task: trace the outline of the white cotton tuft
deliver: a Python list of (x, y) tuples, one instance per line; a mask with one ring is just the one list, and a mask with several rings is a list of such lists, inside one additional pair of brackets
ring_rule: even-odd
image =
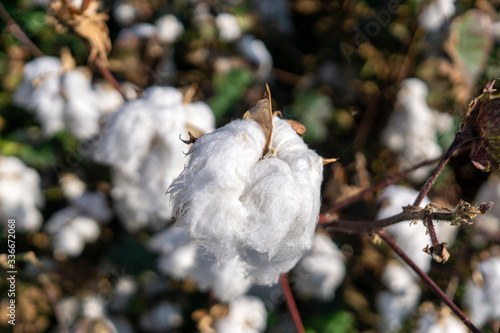
[(500, 201), (500, 177), (495, 174), (491, 174), (487, 181), (481, 185), (475, 199), (475, 202), (494, 202), (495, 204), (487, 214), (477, 216), (475, 220), (474, 228), (479, 229), (483, 235), (479, 235), (475, 237), (480, 237), (480, 242), (484, 243), (484, 237), (486, 237), (500, 233), (500, 204), (496, 204)]
[(237, 257), (244, 263), (247, 274), (258, 284), (270, 284), (277, 281), (279, 274), (289, 271), (312, 246), (315, 226), (318, 220), (323, 165), (322, 158), (309, 149), (287, 122), (276, 117), (273, 119), (274, 127), (268, 155), (261, 159), (266, 140), (261, 126), (253, 120), (236, 120), (217, 130), (198, 139), (189, 152), (191, 159), (187, 167), (169, 188), (177, 225), (189, 231), (192, 238), (202, 245), (221, 262)]
[(398, 263), (389, 263), (384, 269), (382, 275), (382, 282), (389, 289), (378, 294), (376, 300), (378, 312), (380, 314), (379, 329), (380, 332), (394, 332), (399, 330), (406, 320), (414, 311), (418, 303), (421, 293), (420, 287), (409, 270)]
[(271, 54), (268, 50), (264, 43), (260, 40), (255, 39), (254, 35), (245, 34), (238, 42), (238, 47), (243, 56), (249, 60), (249, 61), (258, 65), (257, 73), (257, 77), (262, 80), (266, 79), (270, 76), (273, 65), (273, 59)]
[(215, 328), (218, 333), (255, 333), (264, 332), (266, 328), (267, 314), (264, 304), (260, 299), (252, 296), (242, 296), (229, 303), (229, 311), (228, 316), (217, 319), (214, 325)]
[(149, 249), (153, 251), (161, 254), (158, 264), (160, 271), (173, 277), (179, 279), (185, 279), (190, 278), (196, 282), (200, 290), (204, 290), (211, 289), (214, 296), (221, 301), (225, 302), (230, 301), (246, 293), (249, 289), (251, 285), (251, 281), (244, 275), (244, 271), (241, 263), (236, 260), (229, 261), (222, 264), (218, 265), (213, 256), (206, 252), (191, 241), (189, 236), (184, 229), (173, 226), (158, 234), (153, 237), (148, 244)]
[(42, 223), (42, 216), (39, 210), (43, 205), (43, 199), (40, 187), (40, 177), (35, 170), (26, 166), (22, 161), (15, 157), (11, 156), (0, 156), (0, 214), (2, 226), (7, 227), (8, 219), (15, 219), (15, 227), (17, 231), (28, 232), (33, 232), (38, 231)]
[(89, 139), (99, 132), (99, 128), (100, 110), (98, 104), (98, 99), (96, 94), (92, 88), (91, 83), (83, 73), (77, 70), (73, 70), (66, 73), (62, 78), (62, 91), (66, 100), (63, 119), (66, 129), (78, 139), (82, 140)]
[(173, 15), (169, 14), (161, 17), (156, 20), (155, 25), (157, 29), (157, 36), (160, 41), (164, 43), (169, 44), (173, 43), (178, 40), (184, 31), (184, 27), (177, 17)]
[[(382, 142), (386, 145), (388, 149), (399, 157), (400, 169), (407, 169), (425, 160), (439, 157), (442, 153), (442, 149), (437, 142), (437, 131), (443, 131), (442, 124), (445, 123), (451, 124), (451, 120), (447, 121), (443, 121), (444, 118), (452, 119), (450, 115), (441, 114), (439, 125), (436, 119), (435, 112), (427, 104), (426, 100), (428, 93), (427, 85), (419, 79), (415, 78), (411, 78), (403, 81), (397, 96), (396, 108), (390, 117), (387, 125), (382, 134)], [(426, 179), (432, 167), (422, 167), (409, 174), (408, 178), (414, 182), (420, 182)]]
[(316, 234), (312, 250), (309, 254), (302, 258), (294, 269), (294, 290), (303, 297), (310, 298), (310, 297), (325, 301), (331, 301), (334, 297), (336, 288), (341, 284), (345, 276), (346, 271), (343, 254), (332, 240), (326, 235), (319, 233)]
[(417, 327), (412, 333), (467, 333), (468, 331), (463, 323), (451, 314), (440, 315), (433, 311), (426, 311), (417, 322)]
[(221, 13), (216, 16), (215, 20), (215, 24), (219, 32), (219, 39), (225, 42), (233, 42), (237, 40), (241, 37), (242, 33), (241, 29), (235, 16), (229, 13)]
[(89, 319), (94, 320), (100, 319), (104, 317), (105, 317), (105, 303), (103, 299), (99, 297), (91, 296), (89, 296), (84, 299), (82, 307), (82, 312), (83, 316)]
[(113, 166), (113, 181), (111, 193), (115, 203), (115, 207), (125, 227), (131, 232), (145, 227), (160, 228), (170, 220), (172, 212), (165, 193), (174, 178), (180, 174), (188, 160), (184, 153), (188, 149), (178, 136), (187, 137), (187, 129), (191, 121), (207, 132), (215, 127), (215, 118), (206, 115), (212, 111), (208, 108), (202, 112), (194, 113), (187, 109), (193, 106), (182, 104), (183, 95), (176, 89), (169, 87), (151, 87), (144, 92), (141, 98), (128, 103), (111, 115), (107, 119), (101, 140), (97, 143), (93, 156), (99, 162)]
[(419, 17), (419, 22), (421, 27), (422, 27), (427, 31), (437, 31), (447, 21), (452, 17), (456, 10), (455, 5), (455, 0), (434, 0), (427, 3), (423, 9)]
[(471, 280), (467, 283), (464, 296), (464, 302), (469, 310), (471, 321), (479, 327), (483, 326), (490, 320), (500, 320), (500, 299), (497, 297), (500, 293), (500, 257), (492, 257), (480, 263), (479, 267), (483, 280), (483, 286), (480, 286)]

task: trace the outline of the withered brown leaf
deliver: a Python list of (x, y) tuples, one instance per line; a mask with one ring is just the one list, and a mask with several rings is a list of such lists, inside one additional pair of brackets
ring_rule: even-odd
[(269, 145), (271, 140), (273, 127), (272, 120), (272, 114), (271, 94), (268, 86), (266, 83), (266, 91), (264, 97), (260, 100), (257, 103), (254, 107), (249, 110), (243, 115), (243, 119), (252, 119), (260, 124), (263, 130), (266, 137), (266, 142), (263, 153), (263, 157), (268, 151)]
[(69, 1), (63, 0), (53, 0), (48, 7), (52, 18), (48, 20), (59, 28), (67, 28), (74, 32), (89, 42), (90, 48), (89, 62), (93, 62), (98, 57), (101, 59), (104, 65), (109, 66), (107, 56), (111, 49), (111, 42), (109, 36), (109, 31), (106, 22), (109, 18), (108, 14), (96, 12), (100, 5), (100, 0), (91, 0), (84, 3), (87, 5), (80, 9), (74, 8)]

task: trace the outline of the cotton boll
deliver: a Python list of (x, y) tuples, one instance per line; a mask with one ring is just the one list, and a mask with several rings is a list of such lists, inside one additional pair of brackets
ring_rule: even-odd
[[(500, 232), (500, 205), (495, 204), (490, 210), (487, 214), (482, 215), (478, 215), (474, 224), (474, 227), (478, 229), (483, 231), (487, 235), (493, 235)], [(482, 184), (476, 196), (475, 201), (480, 202), (500, 202), (500, 179), (496, 174), (492, 174), (485, 183)]]
[(257, 76), (259, 79), (263, 80), (269, 77), (273, 66), (273, 60), (272, 56), (265, 45), (262, 41), (255, 39), (253, 35), (245, 34), (238, 42), (238, 48), (245, 58), (254, 63), (258, 65)]
[(85, 242), (90, 243), (96, 241), (100, 234), (100, 228), (97, 222), (90, 218), (82, 216), (77, 216), (79, 217), (74, 218), (71, 224), (71, 228), (75, 230), (84, 240)]
[[(77, 257), (82, 253), (85, 246), (85, 241), (83, 237), (79, 234), (77, 230), (67, 226), (64, 226), (58, 233), (53, 240), (54, 253), (61, 251), (63, 253), (71, 257)], [(57, 254), (56, 257), (60, 257)]]
[(219, 13), (215, 19), (215, 23), (219, 32), (219, 39), (225, 42), (233, 42), (237, 40), (241, 37), (242, 32), (237, 20), (236, 17), (231, 14), (227, 13)]
[(485, 290), (491, 309), (491, 317), (500, 320), (500, 299), (497, 297), (500, 293), (500, 257), (494, 257), (480, 263), (479, 268), (484, 279), (485, 285)]
[(109, 305), (110, 309), (114, 312), (121, 312), (125, 310), (136, 293), (138, 288), (137, 283), (130, 277), (120, 277), (114, 286), (113, 291), (113, 295)]
[(491, 315), (491, 309), (490, 305), (488, 301), (488, 296), (485, 289), (475, 283), (471, 280), (469, 280), (466, 285), (465, 289), (464, 298), (464, 305), (468, 308), (470, 320), (478, 327), (484, 326), (489, 319)]
[(167, 301), (163, 301), (152, 309), (142, 315), (140, 319), (139, 325), (142, 330), (150, 332), (163, 332), (171, 330), (178, 327), (182, 325), (183, 321), (179, 306), (172, 304)]
[(6, 227), (9, 219), (16, 219), (16, 230), (26, 232), (33, 232), (38, 230), (42, 223), (42, 216), (38, 209), (43, 206), (42, 195), (40, 187), (40, 178), (37, 172), (33, 169), (26, 166), (22, 161), (15, 157), (9, 156), (0, 156), (0, 216), (2, 220), (2, 225)]
[(312, 251), (299, 261), (298, 265), (293, 270), (295, 278), (294, 281), (294, 288), (299, 295), (308, 298), (310, 297), (325, 301), (333, 300), (336, 288), (341, 284), (345, 276), (346, 271), (343, 254), (328, 236), (323, 234), (317, 233), (314, 242)]
[(436, 31), (448, 20), (452, 17), (456, 10), (455, 7), (455, 0), (435, 0), (426, 4), (421, 13), (419, 17), (419, 23), (425, 30), (430, 31)]
[[(406, 169), (428, 159), (439, 157), (442, 153), (442, 149), (437, 143), (437, 139), (436, 132), (442, 127), (437, 124), (435, 113), (427, 104), (426, 100), (428, 92), (428, 88), (424, 82), (416, 78), (405, 79), (401, 84), (401, 88), (398, 93), (395, 111), (391, 115), (387, 125), (382, 134), (382, 141), (390, 151), (398, 155), (401, 169)], [(414, 182), (420, 182), (426, 179), (431, 167), (423, 167), (410, 174), (409, 179)], [(447, 118), (452, 118), (448, 114)], [(442, 117), (446, 117), (443, 113)]]
[(90, 82), (82, 72), (76, 70), (72, 70), (64, 74), (62, 78), (62, 87), (65, 98), (64, 123), (70, 133), (80, 140), (89, 139), (93, 136), (98, 133), (99, 129), (100, 110), (99, 110), (97, 97), (91, 86)]
[(267, 314), (264, 304), (260, 299), (252, 296), (242, 296), (237, 299), (229, 303), (229, 312), (227, 317), (219, 318), (213, 325), (218, 333), (255, 333), (264, 332), (266, 328)]
[(219, 300), (223, 302), (228, 302), (246, 293), (250, 288), (252, 284), (250, 279), (248, 279), (245, 275), (243, 267), (239, 260), (233, 260), (224, 263), (219, 266), (214, 264), (214, 268), (212, 269), (214, 276), (214, 280), (211, 289), (213, 293), (217, 298)]
[(136, 19), (140, 16), (140, 10), (132, 5), (125, 3), (122, 1), (117, 1), (114, 5), (112, 11), (114, 19), (122, 26), (128, 26), (133, 24)]
[(186, 121), (187, 127), (193, 128), (204, 133), (208, 133), (212, 131), (215, 127), (215, 117), (212, 110), (206, 103), (202, 102), (193, 102), (195, 103), (186, 104), (185, 106), (187, 113), (187, 117)]
[(216, 131), (199, 138), (189, 151), (191, 159), (187, 167), (168, 189), (172, 199), (174, 213), (177, 219), (177, 225), (189, 231), (192, 238), (201, 244), (221, 262), (237, 257), (244, 263), (246, 272), (255, 283), (270, 284), (277, 281), (279, 274), (289, 271), (312, 245), (319, 211), (323, 160), (309, 149), (287, 122), (275, 117), (273, 134), (269, 148), (270, 154), (261, 159), (266, 139), (260, 125), (251, 119), (234, 121)]
[(443, 318), (443, 317), (440, 318), (438, 314), (434, 312), (425, 312), (422, 316), (418, 321), (417, 325), (417, 329), (412, 332), (415, 333), (467, 333), (468, 331), (465, 325), (458, 320), (454, 315), (448, 314)]
[(420, 287), (416, 282), (413, 275), (404, 267), (397, 263), (390, 263), (384, 269), (382, 275), (382, 281), (389, 289), (378, 294), (376, 300), (378, 312), (380, 315), (380, 320), (379, 324), (380, 332), (391, 332), (398, 331), (408, 317), (414, 310), (418, 303), (421, 293)]
[(123, 105), (125, 101), (120, 93), (112, 86), (108, 83), (99, 83), (95, 84), (93, 88), (97, 97), (98, 102), (98, 106), (101, 114), (104, 115), (109, 114), (113, 112)]
[(184, 31), (184, 27), (180, 21), (173, 15), (169, 14), (161, 17), (156, 20), (155, 25), (157, 29), (157, 36), (159, 40), (163, 43), (170, 44), (175, 42), (182, 35)]
[(155, 25), (148, 23), (136, 23), (131, 27), (127, 28), (123, 28), (118, 34), (117, 39), (127, 39), (136, 38), (144, 40), (151, 38), (157, 34), (157, 28)]

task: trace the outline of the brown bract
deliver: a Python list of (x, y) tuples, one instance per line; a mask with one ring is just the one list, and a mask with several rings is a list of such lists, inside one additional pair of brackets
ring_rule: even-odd
[(485, 172), (489, 172), (500, 168), (500, 96), (493, 87), (496, 80), (492, 80), (486, 86), (482, 94), (470, 102), (469, 108), (463, 119), (462, 131), (465, 137), (472, 139), (472, 147), (470, 155), (472, 162), (476, 168)]
[(49, 21), (59, 28), (67, 28), (73, 31), (81, 37), (88, 41), (90, 45), (90, 53), (88, 61), (93, 62), (98, 56), (106, 66), (109, 66), (107, 56), (111, 49), (111, 43), (109, 37), (109, 31), (106, 22), (110, 17), (106, 14), (97, 12), (101, 1), (95, 0), (86, 1), (82, 9), (75, 9), (68, 0), (55, 0), (50, 3), (49, 8), (50, 14)]
[(266, 92), (263, 99), (259, 100), (255, 106), (249, 110), (243, 115), (243, 119), (252, 119), (259, 123), (263, 130), (266, 137), (266, 142), (262, 157), (268, 152), (269, 145), (271, 140), (273, 127), (272, 120), (273, 112), (272, 114), (271, 94), (268, 86), (266, 83)]

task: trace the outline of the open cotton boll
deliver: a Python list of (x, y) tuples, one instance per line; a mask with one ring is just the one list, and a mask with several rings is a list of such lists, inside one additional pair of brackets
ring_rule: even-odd
[(39, 210), (43, 205), (43, 199), (40, 187), (40, 177), (35, 170), (26, 166), (22, 161), (15, 157), (11, 156), (0, 156), (0, 211), (1, 223), (6, 227), (9, 219), (16, 219), (16, 230), (26, 232), (33, 232), (38, 231), (42, 223), (42, 216)]
[(155, 25), (157, 29), (157, 36), (159, 40), (163, 43), (170, 44), (175, 42), (182, 35), (184, 31), (184, 26), (174, 15), (168, 14), (163, 16), (162, 16), (155, 21)]
[(343, 254), (328, 236), (317, 232), (311, 252), (301, 259), (297, 265), (293, 270), (294, 274), (294, 290), (303, 297), (310, 298), (310, 297), (325, 301), (333, 300), (336, 288), (341, 284), (345, 276), (346, 271)]
[(62, 78), (62, 91), (65, 97), (64, 122), (65, 126), (72, 135), (81, 140), (89, 139), (99, 132), (99, 126), (100, 112), (98, 104), (98, 98), (85, 74), (77, 70), (73, 70), (64, 74)]
[(417, 322), (417, 328), (412, 333), (467, 333), (468, 331), (465, 325), (454, 316), (450, 314), (440, 315), (434, 311), (426, 311)]
[[(483, 231), (486, 235), (493, 235), (500, 232), (500, 205), (496, 204), (490, 210), (488, 214), (480, 215), (476, 216), (476, 223), (474, 223), (474, 227), (478, 229)], [(476, 202), (500, 202), (500, 178), (497, 174), (492, 174), (485, 183), (481, 185), (475, 199)]]
[(238, 42), (238, 48), (245, 58), (254, 63), (258, 65), (257, 73), (257, 77), (262, 80), (266, 79), (270, 76), (273, 65), (273, 59), (271, 54), (265, 45), (262, 41), (258, 40), (252, 35), (246, 34)]
[(274, 126), (268, 154), (261, 160), (266, 139), (260, 125), (252, 119), (236, 120), (217, 130), (198, 139), (190, 149), (191, 160), (181, 175), (174, 181), (169, 190), (177, 225), (189, 231), (192, 238), (203, 246), (221, 262), (237, 257), (244, 263), (246, 271), (256, 284), (270, 284), (276, 282), (280, 274), (289, 271), (312, 246), (315, 227), (318, 219), (323, 165), (322, 158), (312, 152), (286, 121), (273, 117)]
[(221, 13), (216, 16), (215, 20), (215, 24), (219, 32), (219, 39), (225, 42), (233, 42), (237, 40), (241, 37), (242, 33), (241, 29), (235, 16), (229, 13)]
[(411, 313), (413, 313), (418, 303), (421, 293), (420, 287), (409, 270), (397, 263), (389, 263), (384, 269), (382, 275), (382, 281), (389, 290), (381, 292), (377, 296), (376, 301), (378, 312), (380, 316), (379, 327), (379, 332), (397, 332)]
[(212, 110), (206, 103), (197, 101), (189, 104), (184, 104), (187, 111), (187, 117), (186, 122), (188, 129), (192, 128), (203, 133), (207, 133), (211, 132), (214, 128), (215, 121), (215, 117)]
[[(391, 113), (388, 123), (382, 134), (381, 140), (391, 152), (398, 155), (401, 169), (407, 169), (425, 160), (439, 157), (442, 153), (442, 148), (438, 145), (436, 134), (441, 125), (437, 125), (435, 113), (427, 104), (426, 100), (428, 93), (428, 89), (425, 83), (419, 79), (415, 78), (410, 78), (403, 81), (397, 96), (395, 111)], [(430, 167), (422, 167), (410, 174), (408, 178), (414, 182), (422, 182), (427, 176), (431, 169)]]
[(452, 17), (455, 12), (455, 0), (435, 0), (427, 3), (420, 14), (419, 19), (419, 23), (421, 27), (428, 31), (435, 31), (439, 29), (444, 23)]
[(214, 325), (215, 328), (218, 333), (257, 333), (266, 331), (267, 313), (263, 302), (258, 298), (251, 296), (242, 296), (229, 303), (229, 311), (228, 316), (217, 319)]

